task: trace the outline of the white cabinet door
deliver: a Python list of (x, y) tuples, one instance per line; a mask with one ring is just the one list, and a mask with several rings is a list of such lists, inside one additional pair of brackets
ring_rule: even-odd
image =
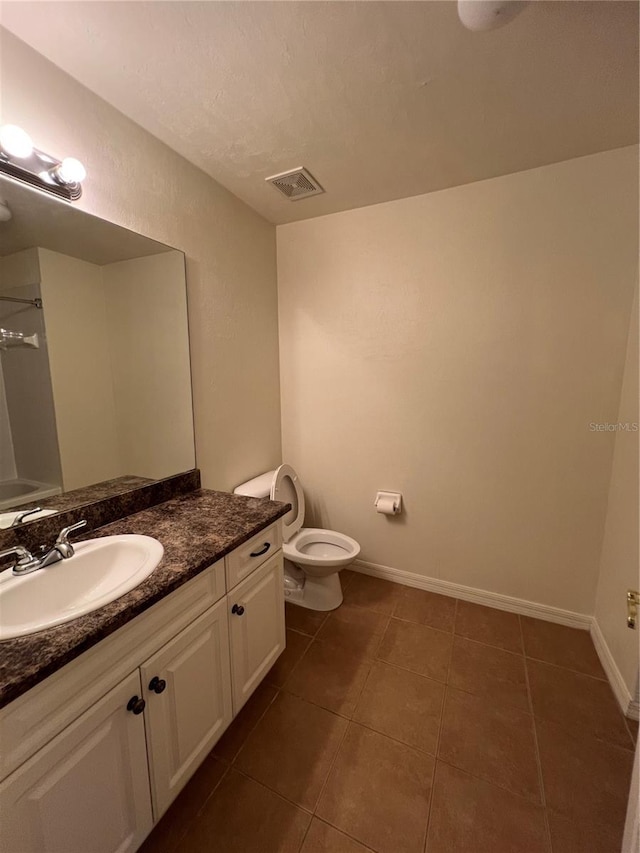
[(157, 821), (180, 791), (230, 723), (232, 716), (228, 629), (226, 602), (225, 598), (164, 646), (141, 667), (146, 722), (154, 816)]
[(129, 700), (142, 694), (138, 671), (120, 683), (0, 784), (0, 849), (5, 853), (121, 853), (137, 850), (151, 828), (152, 819), (143, 715), (126, 710)]
[(245, 581), (227, 595), (231, 644), (231, 657), (234, 715), (238, 713), (285, 647), (284, 597), (283, 590), (283, 560), (281, 552), (270, 559)]

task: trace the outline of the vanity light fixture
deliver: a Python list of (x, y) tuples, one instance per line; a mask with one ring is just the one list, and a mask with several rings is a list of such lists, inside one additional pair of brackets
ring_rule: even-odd
[(82, 193), (82, 182), (86, 176), (86, 170), (80, 161), (72, 157), (65, 158), (61, 161), (35, 148), (28, 134), (22, 129), (14, 125), (6, 125), (0, 128), (0, 171), (14, 178), (25, 182), (37, 188), (51, 193), (68, 201), (78, 200)]

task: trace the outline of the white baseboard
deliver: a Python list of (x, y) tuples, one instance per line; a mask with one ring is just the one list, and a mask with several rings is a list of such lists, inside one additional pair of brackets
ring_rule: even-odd
[(638, 701), (633, 699), (607, 644), (604, 636), (597, 622), (594, 617), (591, 626), (591, 635), (597, 652), (615, 696), (624, 714), (633, 719), (640, 720), (640, 707)]
[(459, 584), (432, 578), (414, 573), (356, 559), (350, 568), (359, 572), (409, 586), (508, 611), (585, 630), (590, 630), (592, 620), (591, 616), (497, 593), (487, 591)]
[(414, 573), (360, 560), (357, 560), (349, 567), (355, 571), (401, 584), (524, 615), (572, 627), (590, 631), (597, 652), (617, 700), (625, 715), (634, 719), (639, 719), (640, 703), (632, 698), (595, 619), (591, 616), (518, 598), (432, 578)]

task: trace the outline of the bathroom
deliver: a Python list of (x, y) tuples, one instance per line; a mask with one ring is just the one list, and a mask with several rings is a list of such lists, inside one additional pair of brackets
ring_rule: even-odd
[[(380, 616), (412, 624), (410, 590), (441, 606), (442, 630), (451, 600), (489, 608), (501, 626), (535, 620), (591, 635), (606, 676), (575, 681), (612, 692), (622, 736), (606, 737), (610, 703), (596, 733), (589, 691), (579, 695), (586, 714), (564, 693), (541, 722), (561, 740), (563, 710), (579, 733), (582, 757), (570, 782), (611, 773), (612, 781), (558, 805), (543, 762), (533, 758), (535, 795), (456, 759), (438, 757), (438, 743), (417, 749), (411, 736), (363, 718), (352, 695), (341, 709), (312, 701), (300, 675), (306, 658), (323, 650), (324, 617), (287, 605), (287, 646), (276, 665), (150, 835), (121, 850), (373, 853), (468, 851), (633, 851), (633, 815), (624, 828), (638, 714), (638, 632), (627, 628), (627, 591), (638, 590), (637, 404), (638, 154), (638, 3), (532, 2), (504, 26), (476, 31), (465, 28), (455, 2), (1, 3), (1, 123), (24, 127), (40, 150), (81, 160), (87, 173), (74, 208), (184, 253), (196, 458), (153, 477), (199, 468), (203, 489), (224, 492), (288, 462), (305, 485), (305, 525), (339, 531), (360, 543), (359, 560), (341, 573), (344, 602), (336, 611), (360, 620), (332, 660), (365, 693), (373, 668), (356, 653), (359, 639)], [(382, 818), (345, 815), (326, 795), (346, 724), (397, 742), (417, 762), (406, 775), (427, 776), (425, 805), (395, 765), (384, 768), (393, 783), (377, 792)], [(292, 695), (310, 714), (275, 719), (268, 738), (278, 744), (278, 720), (291, 723), (291, 742), (317, 745), (323, 760), (278, 751), (281, 776), (303, 774), (312, 801), (267, 778), (268, 755), (247, 756), (246, 740)], [(325, 191), (292, 203), (264, 179), (304, 165)], [(379, 514), (373, 504), (379, 490), (402, 493), (401, 513)], [(449, 816), (437, 797), (463, 780), (469, 784)], [(424, 755), (453, 770), (447, 778), (417, 758)], [(397, 678), (413, 668), (386, 662)], [(542, 661), (574, 676), (547, 656)], [(318, 658), (316, 672), (332, 669)]]

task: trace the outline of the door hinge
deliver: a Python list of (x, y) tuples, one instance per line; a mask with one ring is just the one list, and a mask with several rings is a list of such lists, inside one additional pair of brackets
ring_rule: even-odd
[(636, 628), (638, 616), (638, 608), (640, 605), (640, 591), (634, 590), (627, 590), (627, 626), (632, 629)]

